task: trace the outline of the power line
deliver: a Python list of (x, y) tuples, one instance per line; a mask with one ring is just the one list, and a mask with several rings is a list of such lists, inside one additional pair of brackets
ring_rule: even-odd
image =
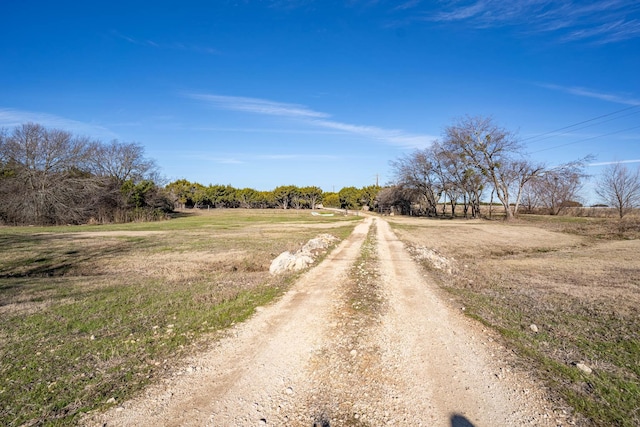
[[(565, 130), (570, 129), (583, 124), (588, 123), (626, 111), (640, 107), (640, 104), (628, 107), (609, 113), (589, 119), (570, 125), (557, 129), (553, 130), (537, 135), (527, 138), (521, 139), (522, 142), (529, 141), (533, 139), (548, 139), (546, 138), (541, 138), (541, 137), (556, 133)], [(608, 120), (608, 121), (617, 119), (618, 118)], [(621, 117), (627, 117), (626, 116)]]
[(599, 138), (616, 134), (636, 129), (640, 128), (640, 125), (633, 127), (604, 134), (571, 142), (539, 150), (528, 153), (531, 154), (547, 151), (558, 148), (566, 146)]
[[(629, 113), (622, 116), (617, 117), (606, 120), (596, 123), (591, 124), (577, 128), (572, 130), (581, 130), (593, 126), (605, 123), (622, 118), (637, 114), (640, 114), (640, 111), (634, 111), (636, 112)], [(551, 138), (555, 136), (560, 136), (567, 135), (568, 132), (558, 134), (554, 133), (557, 131), (553, 131), (540, 135), (548, 135), (546, 136), (531, 142), (535, 143)], [(575, 126), (577, 125), (572, 125)], [(532, 138), (527, 138), (530, 139)]]

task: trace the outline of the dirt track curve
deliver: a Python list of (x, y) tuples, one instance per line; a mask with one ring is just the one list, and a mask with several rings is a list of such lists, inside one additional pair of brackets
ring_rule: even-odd
[[(123, 403), (108, 412), (86, 418), (84, 424), (100, 426), (379, 426), (383, 425), (468, 427), (493, 426), (537, 426), (558, 425), (537, 386), (508, 369), (501, 356), (504, 351), (483, 329), (446, 304), (429, 278), (411, 259), (386, 222), (379, 218), (366, 218), (323, 262), (303, 275), (287, 294), (275, 304), (262, 308), (248, 321), (236, 327), (209, 351), (185, 362), (182, 372), (148, 389), (137, 398)], [(377, 285), (360, 294), (350, 274), (370, 230), (375, 238), (372, 242), (377, 266), (372, 273)], [(359, 302), (353, 296), (364, 296), (370, 310), (357, 310)]]

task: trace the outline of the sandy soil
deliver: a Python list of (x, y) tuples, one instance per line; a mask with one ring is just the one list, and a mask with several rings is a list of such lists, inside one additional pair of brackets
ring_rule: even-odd
[[(464, 316), (459, 309), (448, 305), (428, 277), (412, 260), (387, 223), (381, 219), (366, 218), (323, 262), (302, 276), (289, 292), (275, 304), (262, 308), (247, 322), (234, 328), (208, 351), (190, 359), (171, 377), (148, 389), (133, 401), (121, 402), (105, 414), (94, 414), (82, 421), (84, 425), (113, 426), (343, 426), (370, 425), (478, 427), (483, 426), (560, 425), (541, 391), (530, 379), (510, 369), (506, 361), (507, 353), (487, 331)], [(377, 277), (380, 285), (374, 290), (381, 303), (375, 316), (365, 319), (350, 309), (350, 273), (371, 226), (377, 228)]]

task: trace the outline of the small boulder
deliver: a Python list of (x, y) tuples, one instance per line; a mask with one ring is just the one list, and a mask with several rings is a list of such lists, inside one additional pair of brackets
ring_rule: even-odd
[(581, 362), (577, 363), (576, 362), (576, 367), (583, 372), (587, 374), (591, 374), (592, 373), (592, 369), (587, 365)]
[(269, 271), (273, 275), (279, 274), (288, 270), (290, 265), (295, 261), (295, 256), (288, 251), (282, 253), (272, 261)]
[(289, 271), (297, 271), (306, 268), (313, 263), (318, 255), (323, 252), (333, 243), (339, 239), (329, 234), (322, 234), (306, 243), (300, 250), (294, 253), (286, 251), (281, 254), (272, 261), (269, 271), (273, 275), (280, 274)]
[(305, 254), (301, 254), (297, 256), (296, 256), (294, 261), (290, 269), (294, 270), (295, 271), (303, 269), (310, 265), (314, 262), (314, 259), (310, 256)]
[(324, 251), (326, 249), (333, 243), (338, 240), (336, 237), (330, 234), (321, 234), (315, 238), (310, 240), (301, 248), (300, 252), (303, 253), (315, 254), (315, 253)]

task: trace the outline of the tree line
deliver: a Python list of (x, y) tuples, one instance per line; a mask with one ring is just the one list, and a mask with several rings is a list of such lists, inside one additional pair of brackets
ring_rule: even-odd
[(325, 193), (318, 187), (280, 186), (271, 191), (259, 191), (249, 188), (237, 189), (229, 185), (212, 185), (206, 186), (183, 179), (164, 185), (155, 162), (145, 157), (144, 149), (140, 144), (115, 140), (106, 142), (76, 135), (60, 129), (50, 129), (35, 123), (26, 123), (10, 130), (0, 129), (0, 224), (17, 225), (50, 225), (125, 222), (161, 219), (176, 208), (253, 208), (314, 209), (323, 202), (325, 206), (352, 209), (373, 206), (378, 187), (373, 186), (360, 189), (348, 186), (336, 193)]
[[(557, 215), (571, 207), (579, 206), (580, 192), (587, 177), (585, 170), (592, 157), (587, 157), (551, 167), (541, 163), (535, 163), (527, 158), (522, 144), (513, 133), (495, 124), (491, 117), (463, 117), (445, 128), (443, 138), (427, 148), (415, 151), (391, 162), (395, 182), (380, 191), (377, 202), (387, 209), (394, 208), (404, 214), (435, 216), (445, 215), (445, 210), (448, 206), (448, 214), (455, 216), (459, 206), (464, 217), (479, 218), (481, 201), (498, 202), (502, 205), (507, 220), (513, 218), (523, 208), (528, 212), (536, 212)], [(596, 192), (604, 202), (614, 207), (621, 218), (632, 209), (640, 205), (640, 169), (634, 172), (619, 163), (606, 168), (597, 183)]]
[[(391, 162), (394, 180), (385, 186), (345, 187), (337, 192), (323, 192), (319, 187), (286, 185), (267, 191), (216, 184), (207, 186), (182, 179), (164, 185), (155, 162), (145, 157), (141, 144), (115, 140), (108, 142), (78, 136), (64, 130), (50, 129), (36, 123), (27, 123), (10, 130), (0, 129), (0, 224), (21, 225), (45, 225), (123, 222), (160, 219), (176, 208), (255, 208), (316, 209), (319, 205), (345, 209), (360, 209), (364, 207), (381, 212), (397, 211), (402, 214), (437, 216), (449, 215), (476, 218), (480, 216), (481, 203), (496, 201), (502, 205), (507, 219), (514, 218), (521, 210), (557, 215), (579, 203), (579, 193), (587, 176), (585, 172), (589, 157), (551, 167), (533, 162), (527, 158), (522, 145), (513, 133), (495, 124), (493, 119), (484, 117), (465, 117), (445, 128), (443, 138), (428, 147), (403, 156)], [(621, 163), (614, 163), (605, 169), (596, 184), (596, 194), (606, 203), (616, 209), (620, 218), (640, 205), (640, 169), (633, 171)]]
[(310, 186), (300, 187), (293, 185), (279, 186), (269, 191), (260, 191), (250, 188), (239, 189), (229, 185), (222, 185), (218, 184), (206, 186), (183, 179), (169, 183), (165, 188), (174, 199), (177, 208), (252, 208), (309, 209), (315, 209), (321, 206), (346, 209), (359, 209), (365, 206), (373, 209), (380, 186), (370, 186), (361, 188), (351, 187), (346, 187), (337, 192), (325, 192), (317, 186)]

